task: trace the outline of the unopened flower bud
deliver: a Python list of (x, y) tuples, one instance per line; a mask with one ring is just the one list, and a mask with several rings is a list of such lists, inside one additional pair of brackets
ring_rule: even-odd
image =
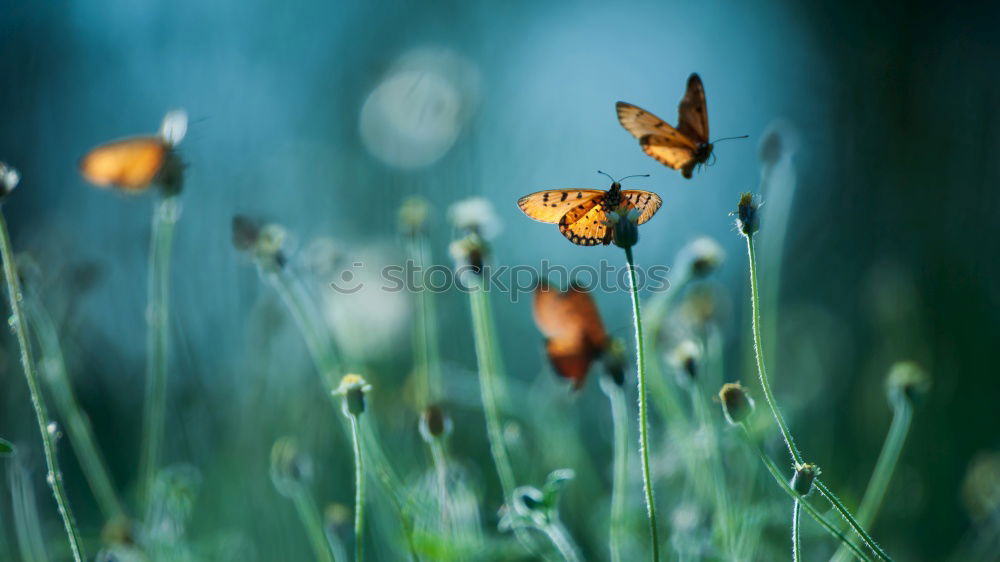
[(476, 234), (484, 239), (492, 239), (501, 231), (501, 224), (494, 211), (491, 203), (483, 197), (472, 197), (455, 203), (449, 207), (449, 217), (456, 228), (463, 232)]
[(452, 242), (449, 248), (450, 253), (458, 268), (472, 273), (478, 276), (482, 273), (485, 260), (488, 253), (488, 247), (482, 237), (474, 232), (472, 232), (462, 238)]
[(912, 404), (916, 403), (924, 397), (929, 390), (931, 385), (930, 377), (926, 373), (919, 365), (911, 361), (894, 363), (886, 379), (887, 393), (891, 404), (895, 404), (900, 399), (906, 399)]
[(346, 415), (354, 416), (358, 416), (365, 411), (365, 394), (370, 391), (372, 387), (360, 375), (354, 374), (348, 374), (343, 377), (339, 385), (338, 389), (333, 392), (334, 395), (339, 395), (344, 397), (344, 409)]
[(421, 412), (419, 428), (421, 435), (426, 442), (431, 442), (446, 436), (451, 433), (452, 427), (451, 420), (438, 405), (430, 405)]
[(276, 489), (287, 497), (294, 493), (297, 487), (309, 481), (312, 476), (312, 462), (308, 455), (301, 452), (296, 439), (292, 437), (283, 437), (274, 442), (271, 452), (271, 479)]
[(638, 241), (638, 219), (640, 215), (640, 211), (634, 208), (630, 209), (621, 208), (614, 212), (608, 212), (609, 221), (613, 234), (613, 240), (616, 245), (622, 248), (629, 248), (635, 245)]
[(685, 339), (678, 344), (672, 351), (670, 355), (670, 362), (676, 371), (682, 384), (686, 384), (695, 379), (698, 373), (702, 353), (700, 347), (693, 340)]
[(804, 463), (796, 466), (795, 471), (791, 480), (790, 485), (796, 493), (802, 496), (806, 496), (811, 492), (813, 482), (816, 476), (820, 474), (819, 467), (814, 464), (808, 463)]
[(681, 252), (682, 259), (681, 263), (686, 267), (690, 276), (696, 278), (703, 278), (708, 276), (720, 265), (724, 257), (724, 252), (721, 246), (712, 238), (704, 236), (696, 239), (689, 243)]
[(421, 197), (417, 196), (406, 198), (399, 210), (399, 224), (401, 232), (405, 235), (412, 236), (424, 232), (429, 212), (429, 205), (427, 201)]
[(733, 214), (737, 216), (736, 223), (737, 229), (745, 236), (751, 236), (759, 230), (759, 206), (752, 193), (742, 193), (737, 209)]
[(258, 221), (242, 215), (235, 215), (232, 221), (232, 243), (238, 251), (249, 252), (261, 267), (274, 268), (280, 268), (285, 264), (284, 249), (288, 235), (284, 228), (275, 224), (263, 225)]
[(738, 383), (725, 383), (718, 395), (725, 417), (730, 424), (737, 425), (746, 420), (752, 412), (754, 405), (754, 401), (749, 395), (746, 388)]
[(3, 162), (0, 162), (0, 199), (5, 198), (18, 184), (20, 180), (20, 175), (17, 170)]
[(619, 386), (624, 385), (626, 362), (626, 349), (623, 341), (619, 338), (614, 338), (610, 340), (601, 357), (606, 369), (606, 374), (613, 382)]

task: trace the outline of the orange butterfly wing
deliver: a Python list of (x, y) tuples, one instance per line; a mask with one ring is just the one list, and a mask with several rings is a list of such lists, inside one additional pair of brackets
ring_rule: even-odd
[(631, 104), (619, 101), (616, 105), (617, 115), (622, 126), (631, 134), (638, 139), (644, 151), (650, 156), (669, 167), (680, 170), (693, 163), (697, 148), (697, 143), (692, 139), (668, 124), (657, 116)]
[(549, 190), (537, 192), (523, 197), (518, 200), (518, 206), (527, 216), (537, 221), (548, 223), (558, 223), (566, 213), (575, 207), (588, 204), (593, 197), (604, 194), (604, 191), (589, 189), (568, 189), (566, 190)]
[(685, 95), (679, 105), (678, 116), (678, 131), (693, 141), (697, 144), (709, 142), (709, 132), (706, 97), (703, 84), (698, 74), (692, 73), (688, 80)]
[(586, 246), (592, 246), (600, 244), (608, 245), (611, 241), (611, 232), (608, 228), (608, 223), (607, 211), (604, 206), (604, 196), (591, 198), (590, 205), (581, 205), (570, 210), (559, 220), (559, 231), (574, 244)]
[(113, 186), (131, 191), (143, 189), (153, 182), (167, 158), (170, 149), (159, 137), (137, 137), (113, 142), (96, 147), (81, 159), (79, 164), (81, 173), (89, 182), (102, 187)]
[(578, 389), (583, 383), (592, 361), (602, 354), (608, 343), (608, 339), (595, 303), (588, 293), (573, 285), (564, 293), (542, 281), (536, 288), (533, 310), (536, 323), (540, 330), (546, 337), (546, 351), (550, 361), (557, 374), (574, 382), (574, 387)]
[(624, 190), (622, 193), (623, 198), (629, 202), (629, 207), (637, 209), (641, 212), (638, 219), (638, 224), (642, 224), (646, 222), (659, 210), (662, 205), (662, 199), (656, 194), (652, 192), (641, 190)]

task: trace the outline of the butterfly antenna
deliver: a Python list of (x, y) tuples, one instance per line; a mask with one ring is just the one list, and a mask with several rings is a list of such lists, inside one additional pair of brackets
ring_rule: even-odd
[(598, 170), (597, 173), (607, 176), (608, 178), (612, 180), (613, 184), (616, 181), (611, 175), (607, 173), (600, 170)]
[(714, 144), (721, 141), (739, 139), (744, 139), (749, 137), (749, 135), (745, 135), (741, 136), (727, 137), (717, 139), (710, 144)]
[(617, 181), (620, 183), (624, 180), (637, 177), (650, 177), (650, 174), (639, 174), (635, 175), (632, 175), (621, 178)]

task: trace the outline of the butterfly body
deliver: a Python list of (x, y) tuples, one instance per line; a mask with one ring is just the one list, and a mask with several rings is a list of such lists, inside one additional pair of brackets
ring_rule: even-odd
[(518, 207), (529, 217), (540, 222), (558, 224), (560, 232), (574, 244), (586, 246), (608, 245), (613, 241), (614, 229), (610, 227), (609, 212), (625, 212), (632, 209), (639, 210), (638, 224), (642, 224), (651, 218), (662, 204), (661, 198), (652, 192), (640, 190), (622, 190), (619, 182), (614, 181), (608, 190), (580, 189), (540, 191), (518, 199)]
[(677, 127), (673, 127), (655, 115), (634, 105), (621, 101), (616, 104), (617, 115), (622, 126), (639, 141), (640, 145), (647, 154), (668, 167), (679, 170), (685, 178), (691, 178), (695, 169), (706, 162), (712, 154), (713, 146), (709, 141), (709, 132), (707, 110), (704, 88), (700, 78), (697, 74), (690, 74), (685, 95), (679, 105)]

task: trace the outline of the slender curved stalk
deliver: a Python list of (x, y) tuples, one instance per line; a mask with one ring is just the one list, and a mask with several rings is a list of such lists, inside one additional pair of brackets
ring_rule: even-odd
[(363, 534), (364, 512), (364, 466), (362, 454), (360, 431), (359, 430), (360, 421), (357, 415), (351, 415), (350, 418), (353, 441), (353, 446), (355, 461), (355, 481), (356, 485), (355, 502), (355, 519), (354, 523), (355, 541), (355, 562), (361, 562), (363, 559)]
[(441, 526), (443, 530), (449, 529), (449, 503), (450, 503), (448, 491), (448, 467), (447, 456), (444, 445), (439, 438), (433, 440), (428, 444), (431, 452), (437, 480), (439, 506)]
[(480, 286), (469, 291), (473, 321), (473, 325), (480, 383), (481, 397), (485, 414), (490, 448), (500, 481), (505, 503), (511, 497), (516, 484), (512, 467), (504, 442), (496, 393), (496, 379), (498, 375), (494, 361), (493, 332), (489, 320), (485, 292)]
[(662, 417), (671, 425), (681, 425), (687, 422), (686, 418), (682, 415), (681, 403), (661, 367), (661, 362), (660, 354), (656, 351), (661, 342), (660, 332), (665, 319), (673, 304), (675, 297), (680, 294), (690, 281), (690, 276), (684, 275), (664, 293), (658, 294), (651, 298), (647, 307), (647, 324), (649, 328), (646, 338), (646, 342), (650, 347), (653, 359), (648, 364), (650, 394)]
[(793, 503), (792, 528), (792, 544), (793, 548), (792, 553), (794, 562), (802, 562), (801, 545), (800, 512), (801, 510), (801, 500), (797, 499)]
[[(316, 308), (299, 279), (289, 270), (261, 263), (261, 268), (269, 282), (287, 307), (307, 345), (308, 350), (332, 405), (340, 412), (340, 402), (332, 393), (338, 386), (338, 377), (342, 370), (339, 351), (328, 330), (315, 312)], [(361, 426), (362, 439), (370, 462), (366, 463), (369, 469), (386, 492), (396, 516), (400, 523), (412, 559), (416, 561), (416, 552), (413, 540), (413, 522), (409, 510), (412, 506), (397, 475), (393, 472), (378, 439), (371, 433), (372, 423)], [(341, 425), (353, 440), (351, 428)]]
[(623, 389), (608, 377), (601, 376), (600, 381), (600, 386), (609, 399), (612, 417), (614, 441), (614, 457), (610, 525), (610, 554), (612, 562), (621, 562), (622, 552), (625, 542), (625, 535), (626, 515), (625, 506), (628, 465), (628, 434), (626, 401)]
[(734, 550), (735, 538), (728, 487), (726, 483), (725, 473), (719, 448), (719, 437), (709, 413), (708, 398), (703, 390), (701, 380), (694, 380), (691, 384), (691, 396), (693, 409), (699, 424), (705, 431), (711, 431), (711, 442), (712, 446), (709, 471), (705, 471), (703, 467), (698, 467), (692, 470), (696, 478), (700, 476), (703, 481), (705, 476), (709, 476), (707, 486), (711, 491), (714, 499), (719, 531), (722, 537), (722, 543), (728, 553), (734, 558), (739, 558)]
[(49, 429), (50, 422), (39, 384), (28, 336), (28, 328), (22, 305), (23, 296), (21, 291), (12, 248), (5, 218), (0, 212), (0, 249), (12, 315), (9, 322), (15, 332), (20, 350), (20, 359), (24, 371), (41, 436), (48, 473), (47, 480), (52, 489), (65, 529), (74, 561), (79, 562), (84, 558), (79, 532), (67, 498), (57, 457), (54, 435)]
[(560, 553), (566, 562), (579, 562), (581, 558), (576, 546), (570, 538), (568, 533), (560, 521), (556, 520), (540, 528), (550, 540)]
[(69, 378), (57, 331), (50, 316), (38, 297), (29, 294), (25, 302), (25, 310), (39, 345), (42, 376), (54, 398), (56, 407), (66, 423), (68, 437), (78, 458), (84, 474), (102, 512), (108, 521), (126, 516), (124, 506), (115, 489), (105, 461), (97, 445), (89, 418), (77, 400)]
[[(440, 399), (442, 395), (442, 387), (436, 318), (436, 310), (434, 305), (432, 292), (427, 290), (422, 282), (417, 294), (416, 307), (417, 327), (415, 331), (414, 350), (416, 361), (419, 367), (417, 390), (417, 404), (421, 408)], [(424, 272), (423, 266), (425, 261), (426, 245), (423, 235), (415, 234), (410, 239), (410, 254), (420, 272)]]
[[(912, 404), (904, 397), (899, 397), (894, 402), (894, 414), (890, 428), (872, 475), (857, 512), (857, 521), (864, 528), (869, 527), (874, 520), (882, 504), (901, 452), (906, 440), (912, 419)], [(844, 560), (846, 553), (838, 549), (832, 560), (839, 562)]]
[[(286, 269), (273, 269), (262, 264), (262, 268), (265, 272), (265, 277), (275, 290), (288, 309), (305, 341), (316, 368), (326, 389), (329, 390), (336, 389), (342, 369), (338, 351), (334, 343), (322, 326), (321, 321), (316, 314), (316, 304), (312, 302), (298, 277)], [(331, 397), (335, 406), (339, 410), (339, 402)]]
[(652, 547), (652, 560), (659, 561), (659, 547), (655, 501), (650, 468), (645, 363), (641, 314), (633, 256), (631, 247), (626, 247), (625, 251), (630, 279), (630, 286), (637, 351), (637, 367), (640, 449), (642, 465), (644, 490)]
[(293, 492), (292, 497), (296, 510), (309, 538), (317, 561), (322, 562), (337, 562), (336, 555), (324, 529), (317, 505), (309, 492), (303, 486)]
[(841, 515), (848, 524), (858, 535), (868, 548), (875, 554), (877, 558), (886, 562), (890, 562), (892, 559), (874, 540), (858, 522), (846, 507), (829, 489), (821, 480), (816, 479), (813, 484), (816, 489), (826, 498)]
[(756, 365), (761, 385), (763, 389), (767, 403), (778, 425), (793, 461), (796, 466), (804, 464), (803, 458), (797, 447), (785, 421), (779, 410), (770, 386), (764, 363), (763, 352), (761, 341), (760, 308), (756, 259), (752, 234), (746, 236), (749, 262), (752, 309), (752, 329), (754, 342)]
[(157, 204), (153, 214), (149, 264), (147, 324), (148, 324), (146, 386), (140, 466), (139, 496), (141, 509), (146, 506), (159, 468), (165, 420), (168, 367), (169, 294), (170, 262), (174, 228), (179, 214), (179, 196), (166, 194)]
[(832, 536), (838, 540), (853, 552), (857, 558), (865, 562), (871, 562), (872, 559), (833, 524), (826, 519), (814, 506), (792, 489), (786, 478), (772, 460), (767, 456), (754, 439), (747, 422), (740, 424), (747, 444), (755, 451), (762, 462), (778, 484), (794, 501), (798, 501), (801, 507)]

